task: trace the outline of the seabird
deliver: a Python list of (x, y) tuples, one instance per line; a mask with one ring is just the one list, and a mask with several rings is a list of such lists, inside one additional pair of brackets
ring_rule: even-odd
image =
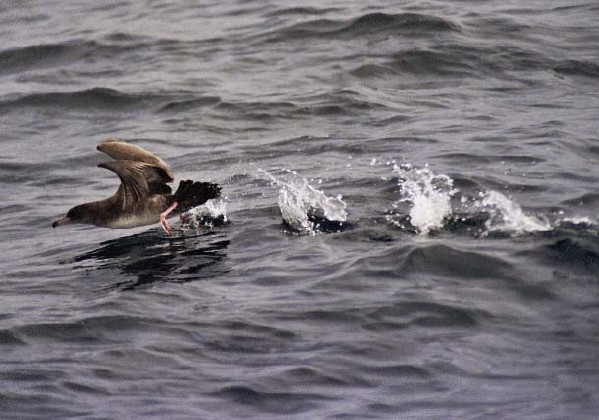
[(117, 139), (106, 139), (98, 144), (97, 149), (115, 160), (97, 165), (115, 173), (119, 176), (121, 183), (115, 194), (106, 199), (77, 205), (69, 210), (64, 218), (57, 220), (52, 224), (52, 228), (69, 223), (89, 224), (101, 227), (114, 228), (130, 228), (152, 224), (159, 222), (168, 236), (174, 232), (167, 219), (220, 196), (221, 189), (217, 184), (187, 180), (181, 180), (177, 190), (173, 195), (171, 187), (166, 184), (175, 180), (169, 167), (162, 159), (142, 148)]

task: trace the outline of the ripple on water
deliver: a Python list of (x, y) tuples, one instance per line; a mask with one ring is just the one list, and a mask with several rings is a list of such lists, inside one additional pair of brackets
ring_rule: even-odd
[(262, 390), (257, 386), (231, 385), (222, 388), (212, 394), (213, 396), (224, 399), (230, 402), (246, 406), (248, 410), (270, 414), (289, 415), (302, 413), (307, 414), (312, 410), (318, 408), (323, 401), (332, 399), (316, 393), (294, 392), (275, 392)]

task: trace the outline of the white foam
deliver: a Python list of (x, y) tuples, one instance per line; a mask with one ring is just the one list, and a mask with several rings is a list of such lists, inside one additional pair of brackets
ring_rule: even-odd
[(518, 234), (551, 230), (554, 226), (544, 217), (526, 214), (518, 203), (498, 192), (492, 190), (484, 191), (473, 197), (462, 196), (460, 200), (454, 200), (454, 204), (458, 208), (452, 208), (452, 199), (459, 191), (455, 189), (453, 179), (447, 175), (434, 173), (426, 166), (422, 168), (416, 168), (409, 164), (398, 165), (394, 162), (393, 171), (398, 177), (398, 185), (400, 189), (400, 197), (393, 205), (394, 209), (400, 209), (386, 217), (390, 222), (402, 228), (409, 228), (402, 223), (407, 219), (399, 213), (402, 211), (407, 212), (409, 224), (420, 234), (426, 234), (444, 227), (445, 222), (453, 217), (462, 218), (481, 213), (487, 214), (489, 218), (485, 221), (484, 230), (480, 233), (484, 236), (492, 232), (500, 231), (512, 234)]
[(207, 226), (213, 226), (213, 221), (218, 220), (226, 223), (228, 220), (226, 211), (227, 205), (227, 197), (222, 197), (217, 200), (208, 200), (206, 203), (191, 209), (181, 215), (182, 220), (184, 220), (184, 226), (194, 229), (202, 225)]
[(316, 226), (309, 220), (309, 214), (322, 214), (327, 220), (343, 222), (347, 220), (346, 204), (343, 200), (342, 196), (331, 197), (327, 195), (322, 191), (311, 186), (307, 179), (292, 171), (287, 170), (282, 176), (276, 177), (267, 171), (259, 168), (259, 172), (267, 176), (272, 185), (276, 185), (279, 189), (278, 203), (282, 217), (287, 224), (295, 230), (302, 233), (315, 234), (317, 230)]
[(559, 221), (561, 222), (559, 223), (570, 223), (574, 225), (579, 225), (594, 226), (595, 222), (588, 217), (584, 216), (574, 216), (570, 217), (565, 217)]
[(451, 215), (451, 198), (455, 191), (453, 187), (453, 180), (447, 175), (433, 173), (427, 166), (419, 169), (408, 164), (400, 165), (394, 164), (393, 170), (399, 177), (398, 183), (400, 190), (401, 198), (394, 204), (397, 208), (401, 202), (410, 204), (409, 220), (419, 233), (427, 233), (433, 230), (442, 228), (445, 218)]
[(481, 198), (480, 203), (483, 208), (490, 212), (490, 216), (485, 225), (488, 232), (497, 231), (503, 231), (523, 233), (552, 230), (551, 224), (546, 220), (538, 217), (526, 215), (519, 204), (513, 201), (504, 195), (496, 191), (491, 190), (481, 194)]

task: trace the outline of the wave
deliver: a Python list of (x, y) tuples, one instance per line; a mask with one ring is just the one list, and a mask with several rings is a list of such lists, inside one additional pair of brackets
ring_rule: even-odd
[(420, 273), (443, 277), (453, 278), (457, 277), (471, 279), (510, 279), (515, 278), (512, 263), (499, 257), (480, 252), (476, 249), (472, 250), (467, 247), (462, 248), (463, 244), (451, 246), (434, 242), (429, 244), (407, 245), (398, 245), (390, 248), (375, 257), (369, 256), (356, 259), (347, 271), (359, 272), (368, 277), (374, 277), (379, 273), (392, 273), (399, 277), (407, 277)]
[(195, 98), (187, 100), (172, 101), (163, 106), (159, 110), (159, 112), (177, 113), (204, 107), (209, 106), (216, 105), (221, 103), (221, 98), (214, 96), (207, 96), (203, 97)]
[(294, 414), (304, 413), (318, 407), (318, 402), (333, 399), (316, 393), (312, 394), (301, 392), (280, 392), (264, 391), (259, 389), (260, 387), (240, 385), (230, 385), (222, 388), (218, 391), (211, 394), (215, 397), (224, 399), (237, 404), (242, 404), (255, 410), (259, 409), (261, 413), (272, 413), (289, 415)]
[(266, 16), (275, 16), (298, 15), (323, 15), (332, 12), (342, 10), (338, 8), (323, 8), (311, 7), (305, 6), (307, 7), (294, 7), (279, 9), (270, 13), (267, 13)]
[(431, 31), (454, 31), (459, 32), (459, 26), (449, 20), (434, 16), (422, 14), (412, 13), (389, 14), (383, 13), (370, 13), (359, 17), (351, 21), (338, 31), (342, 33), (348, 33), (353, 35), (357, 35), (367, 33), (379, 33), (382, 31), (400, 31), (404, 30)]
[(566, 60), (556, 64), (552, 69), (557, 73), (564, 75), (573, 76), (580, 76), (594, 78), (599, 78), (599, 64), (587, 61), (571, 60)]
[(76, 42), (65, 43), (38, 45), (9, 49), (0, 52), (0, 60), (3, 64), (0, 70), (0, 74), (4, 74), (16, 73), (35, 68), (43, 68), (55, 65), (63, 65), (71, 61), (81, 58), (93, 50), (98, 49), (98, 44), (92, 41)]
[(2, 329), (0, 332), (0, 344), (3, 346), (11, 346), (26, 345), (26, 342), (21, 339), (16, 333), (7, 329)]
[(0, 69), (0, 75), (16, 73), (16, 74), (35, 69), (40, 69), (57, 66), (63, 66), (75, 62), (92, 62), (96, 60), (116, 60), (118, 56), (125, 52), (135, 51), (144, 45), (148, 45), (148, 41), (142, 43), (140, 38), (121, 34), (113, 34), (107, 38), (107, 43), (88, 40), (73, 40), (60, 43), (53, 43), (27, 46), (18, 48), (13, 48), (0, 51), (0, 61), (3, 65)]
[(254, 101), (244, 102), (221, 101), (213, 107), (215, 117), (227, 120), (233, 120), (244, 119), (254, 121), (265, 121), (278, 118), (296, 118), (300, 117), (304, 114), (299, 106), (290, 102), (275, 101), (269, 102), (256, 102)]
[(425, 48), (407, 48), (392, 55), (390, 59), (381, 62), (363, 64), (351, 70), (350, 74), (359, 78), (385, 78), (396, 75), (412, 74), (418, 76), (425, 75), (486, 77), (490, 75), (501, 78), (505, 72), (536, 70), (551, 70), (553, 66), (552, 60), (538, 52), (508, 45), (489, 47), (477, 47), (449, 43)]
[(214, 117), (233, 120), (244, 119), (254, 121), (267, 121), (279, 119), (303, 119), (309, 117), (346, 116), (350, 117), (363, 115), (367, 111), (388, 111), (392, 109), (386, 105), (376, 102), (367, 100), (364, 96), (350, 89), (335, 89), (326, 93), (302, 97), (301, 102), (285, 101), (269, 101), (259, 102), (255, 101), (241, 102), (223, 101), (216, 104), (212, 109)]
[(558, 239), (551, 243), (544, 246), (540, 249), (536, 249), (530, 256), (534, 258), (542, 258), (547, 260), (546, 263), (556, 264), (567, 267), (574, 272), (582, 272), (591, 274), (595, 274), (599, 269), (599, 242), (596, 236), (590, 237), (587, 234), (586, 237), (566, 237)]
[(469, 76), (474, 77), (488, 77), (512, 79), (514, 71), (529, 71), (552, 72), (561, 76), (575, 76), (593, 78), (599, 78), (599, 64), (590, 61), (578, 60), (566, 60), (558, 61), (538, 51), (509, 45), (504, 45), (489, 47), (477, 47), (450, 43), (426, 48), (409, 48), (394, 54), (391, 58), (380, 62), (371, 62), (357, 66), (349, 71), (352, 76), (362, 79), (386, 78), (408, 74), (419, 76), (427, 75), (457, 77)]
[(372, 321), (369, 325), (371, 329), (375, 330), (383, 328), (396, 328), (400, 326), (407, 327), (411, 326), (419, 328), (445, 328), (449, 327), (462, 328), (469, 328), (474, 327), (478, 324), (477, 319), (482, 311), (446, 304), (422, 301), (407, 301), (379, 308), (366, 316)]
[(329, 38), (358, 37), (371, 35), (394, 34), (405, 32), (460, 32), (460, 26), (444, 18), (424, 14), (410, 13), (389, 14), (377, 12), (365, 14), (355, 18), (343, 20), (321, 19), (312, 20), (291, 25), (266, 34), (259, 35), (258, 39), (264, 39), (268, 42), (286, 42), (290, 40), (299, 40), (307, 38)]
[(562, 276), (566, 278), (580, 276), (590, 279), (594, 285), (598, 282), (596, 274), (599, 269), (599, 231), (597, 225), (587, 218), (581, 218), (563, 217), (559, 222), (555, 223), (553, 230), (542, 237), (531, 248), (518, 252), (518, 256), (540, 262), (555, 269), (554, 275)]
[(79, 91), (67, 92), (58, 92), (36, 93), (21, 95), (10, 95), (14, 97), (0, 101), (0, 110), (7, 111), (23, 108), (39, 107), (52, 108), (83, 109), (105, 109), (122, 111), (128, 109), (134, 111), (144, 107), (152, 106), (166, 98), (162, 95), (145, 93), (137, 94), (125, 93), (113, 89), (100, 87), (93, 88)]

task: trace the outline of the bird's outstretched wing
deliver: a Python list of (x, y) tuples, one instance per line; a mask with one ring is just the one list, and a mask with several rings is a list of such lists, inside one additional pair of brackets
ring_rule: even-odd
[(147, 201), (150, 190), (144, 174), (144, 168), (149, 165), (141, 162), (127, 161), (121, 160), (102, 163), (97, 166), (107, 169), (117, 174), (121, 180), (121, 184), (115, 195), (119, 206), (124, 210), (135, 211), (141, 208)]
[(121, 184), (115, 195), (118, 205), (124, 210), (134, 211), (146, 205), (149, 196), (156, 194), (168, 194), (172, 193), (171, 187), (166, 184), (173, 181), (174, 177), (168, 165), (161, 159), (143, 148), (115, 139), (107, 139), (98, 144), (97, 149), (116, 160), (98, 164), (99, 167), (107, 169), (117, 174), (121, 180)]
[(138, 146), (127, 143), (117, 139), (106, 139), (98, 144), (97, 149), (118, 161), (127, 161), (142, 162), (163, 170), (163, 177), (162, 175), (163, 182), (172, 182), (174, 177), (169, 167), (162, 159), (150, 152)]

